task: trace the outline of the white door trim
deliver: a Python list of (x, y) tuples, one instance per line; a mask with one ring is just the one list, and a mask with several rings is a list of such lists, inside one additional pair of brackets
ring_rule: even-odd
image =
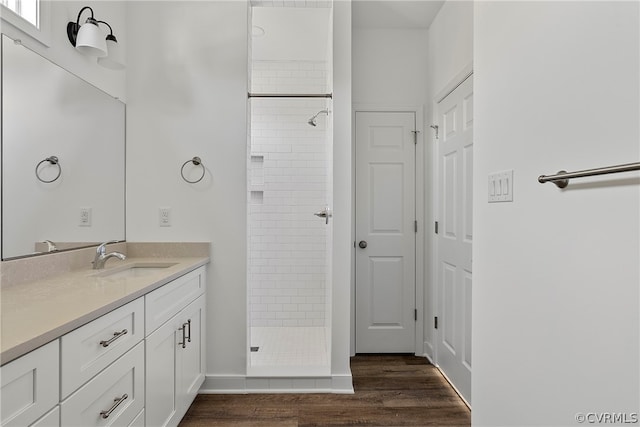
[[(356, 112), (410, 112), (415, 113), (417, 134), (415, 178), (416, 182), (415, 191), (415, 213), (418, 224), (418, 231), (416, 235), (416, 252), (415, 299), (417, 314), (417, 318), (415, 330), (415, 355), (424, 355), (423, 339), (424, 333), (424, 299), (425, 275), (424, 266), (425, 234), (426, 227), (425, 222), (425, 201), (424, 197), (425, 181), (425, 147), (424, 106), (405, 105), (365, 104), (355, 103), (352, 107), (352, 164), (352, 242), (356, 241), (355, 230), (355, 126)], [(355, 264), (356, 250), (352, 247), (351, 266), (351, 297), (350, 354), (355, 355)]]

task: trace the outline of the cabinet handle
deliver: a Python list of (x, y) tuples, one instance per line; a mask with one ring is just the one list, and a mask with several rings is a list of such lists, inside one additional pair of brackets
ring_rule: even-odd
[(104, 419), (108, 418), (115, 409), (128, 398), (128, 394), (124, 394), (122, 397), (114, 399), (114, 403), (111, 408), (106, 411), (102, 411), (100, 412), (100, 416)]
[(104, 347), (107, 347), (113, 342), (122, 336), (128, 333), (127, 329), (123, 329), (122, 331), (113, 333), (113, 337), (110, 339), (105, 341), (105, 340), (99, 342), (101, 343), (98, 343)]
[(188, 331), (187, 341), (190, 342), (191, 342), (191, 319), (189, 319), (187, 323)]
[(187, 337), (186, 336), (186, 327), (187, 323), (185, 323), (178, 329), (182, 331), (182, 342), (177, 343), (182, 346), (183, 349), (186, 348)]

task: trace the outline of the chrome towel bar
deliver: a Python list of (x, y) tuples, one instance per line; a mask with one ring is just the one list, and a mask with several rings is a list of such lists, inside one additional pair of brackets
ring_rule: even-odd
[(569, 183), (569, 179), (617, 173), (636, 171), (640, 170), (640, 162), (634, 162), (636, 163), (631, 163), (585, 170), (572, 172), (560, 171), (554, 175), (542, 175), (538, 177), (538, 182), (541, 183), (552, 182), (560, 188), (565, 188)]

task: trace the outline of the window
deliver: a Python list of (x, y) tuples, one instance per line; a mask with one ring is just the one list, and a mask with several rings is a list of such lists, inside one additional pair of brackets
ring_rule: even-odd
[(9, 9), (30, 23), (37, 28), (40, 28), (39, 21), (39, 0), (1, 0), (2, 4)]
[[(4, 23), (12, 24), (2, 31), (14, 39), (22, 39), (22, 34), (26, 34), (48, 47), (50, 43), (50, 0), (0, 0), (0, 17)], [(14, 28), (18, 30), (14, 32)]]

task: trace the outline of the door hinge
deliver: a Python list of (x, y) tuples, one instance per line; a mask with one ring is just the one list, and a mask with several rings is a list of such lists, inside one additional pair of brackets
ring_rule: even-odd
[(435, 234), (438, 234), (439, 226), (439, 225), (438, 221), (435, 221), (435, 225), (434, 230), (435, 228)]
[(438, 317), (436, 317), (438, 316), (434, 317), (434, 328), (437, 329), (438, 329)]
[(415, 130), (414, 131), (410, 131), (414, 134), (414, 145), (417, 145), (417, 134), (421, 131)]
[(418, 224), (417, 220), (414, 220), (414, 230), (416, 234), (418, 231)]
[(414, 309), (414, 321), (417, 321), (417, 309)]

